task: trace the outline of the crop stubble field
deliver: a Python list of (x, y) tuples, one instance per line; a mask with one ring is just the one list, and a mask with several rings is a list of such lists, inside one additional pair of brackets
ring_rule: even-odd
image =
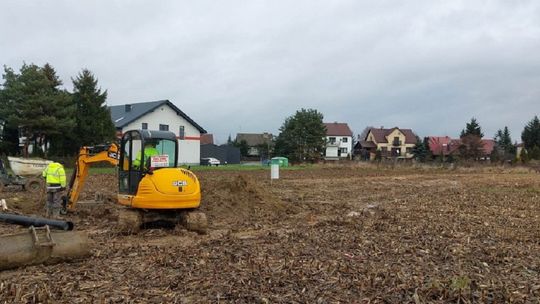
[[(61, 264), (32, 266), (0, 272), (0, 304), (17, 300), (23, 303), (226, 303), (458, 303), (540, 303), (540, 174), (526, 170), (490, 168), (449, 170), (435, 169), (379, 169), (369, 166), (323, 166), (304, 170), (281, 171), (281, 180), (270, 183), (268, 171), (198, 171), (203, 193), (202, 209), (208, 214), (210, 228), (206, 235), (198, 235), (181, 229), (147, 229), (136, 235), (117, 235), (113, 229), (117, 207), (113, 203), (79, 204), (77, 213), (69, 215), (78, 230), (88, 230), (93, 241), (92, 255), (88, 259)], [(40, 214), (41, 206), (38, 198), (13, 190), (3, 194), (11, 208), (26, 214)], [(82, 199), (92, 199), (95, 192), (115, 194), (116, 177), (110, 173), (91, 176)], [(25, 229), (1, 224), (0, 235), (17, 232)]]

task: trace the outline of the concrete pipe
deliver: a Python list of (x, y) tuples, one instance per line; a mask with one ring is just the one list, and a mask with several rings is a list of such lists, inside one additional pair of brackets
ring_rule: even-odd
[(50, 264), (82, 258), (90, 254), (90, 246), (88, 236), (86, 232), (78, 231), (51, 231), (48, 226), (40, 228), (30, 227), (29, 231), (22, 233), (4, 236), (0, 236), (0, 270), (10, 269), (23, 266), (39, 264), (43, 263)]

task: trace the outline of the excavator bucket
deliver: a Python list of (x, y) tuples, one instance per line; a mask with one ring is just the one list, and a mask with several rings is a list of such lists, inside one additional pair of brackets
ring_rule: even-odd
[(80, 231), (51, 231), (48, 226), (37, 228), (31, 226), (27, 232), (10, 235), (0, 236), (0, 270), (15, 268), (28, 265), (32, 265), (44, 263), (49, 264), (72, 260), (84, 257), (90, 255), (90, 246), (87, 233)]

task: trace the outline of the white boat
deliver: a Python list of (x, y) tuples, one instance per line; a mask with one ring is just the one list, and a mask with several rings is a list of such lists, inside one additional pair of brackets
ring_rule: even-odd
[(11, 157), (7, 157), (10, 164), (11, 169), (15, 175), (24, 176), (31, 176), (40, 175), (45, 168), (46, 168), (49, 163), (53, 161), (39, 158), (27, 158)]

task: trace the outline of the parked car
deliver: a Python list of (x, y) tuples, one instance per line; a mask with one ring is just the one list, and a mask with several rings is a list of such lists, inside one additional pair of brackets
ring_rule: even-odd
[(221, 164), (220, 160), (219, 160), (215, 158), (210, 157), (208, 158), (201, 158), (200, 164), (206, 166), (214, 166), (212, 165), (219, 166)]

